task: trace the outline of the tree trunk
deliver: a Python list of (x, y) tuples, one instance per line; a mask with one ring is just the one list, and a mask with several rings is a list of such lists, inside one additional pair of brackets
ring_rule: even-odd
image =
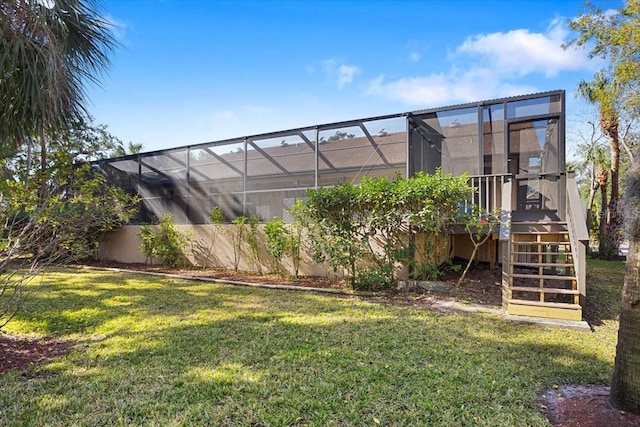
[(609, 239), (614, 246), (612, 249), (617, 255), (619, 247), (618, 243), (621, 230), (621, 224), (622, 222), (620, 210), (619, 181), (619, 161), (620, 152), (618, 128), (616, 126), (612, 131), (610, 135), (611, 153), (611, 167), (610, 171), (611, 175), (611, 192), (609, 198), (608, 208), (609, 214)]
[(611, 151), (611, 164), (610, 168), (611, 178), (611, 184), (610, 205), (616, 204), (619, 200), (619, 166), (620, 162), (619, 158), (620, 154), (620, 150), (618, 128), (616, 123), (616, 126), (610, 129), (608, 133)]
[(603, 129), (608, 138), (610, 146), (611, 161), (610, 168), (611, 190), (608, 203), (609, 225), (607, 238), (609, 246), (607, 257), (617, 255), (619, 247), (618, 243), (621, 226), (621, 219), (619, 211), (620, 207), (619, 185), (620, 144), (619, 143), (618, 117), (615, 115), (610, 117), (607, 123), (607, 127)]
[(615, 364), (611, 386), (610, 401), (613, 406), (624, 411), (640, 414), (640, 238), (632, 237), (630, 243), (629, 252), (627, 256), (626, 269), (623, 291)]
[[(587, 205), (587, 211), (593, 212), (593, 206), (596, 193), (599, 187), (598, 176), (597, 178), (595, 159), (592, 163), (590, 170), (590, 188), (588, 200)], [(588, 225), (590, 228), (590, 223)]]
[(600, 187), (601, 197), (600, 219), (599, 230), (599, 257), (605, 257), (607, 250), (607, 238), (608, 238), (606, 229), (607, 223), (607, 188), (608, 172), (605, 170), (601, 170), (598, 175), (598, 179)]

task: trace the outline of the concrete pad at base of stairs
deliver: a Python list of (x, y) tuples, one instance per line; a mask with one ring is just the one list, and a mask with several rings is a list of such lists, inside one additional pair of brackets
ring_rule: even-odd
[(545, 318), (537, 317), (513, 315), (505, 314), (505, 318), (515, 322), (526, 323), (530, 323), (543, 326), (572, 328), (573, 329), (588, 331), (592, 330), (590, 325), (585, 321), (566, 320)]
[(503, 309), (490, 307), (485, 305), (461, 303), (453, 300), (436, 300), (430, 307), (438, 311), (447, 313), (464, 312), (477, 312), (494, 314), (499, 315), (503, 313)]
[(520, 316), (505, 314), (503, 310), (482, 305), (460, 303), (456, 301), (436, 301), (430, 307), (441, 312), (455, 313), (456, 312), (481, 312), (499, 315), (503, 315), (505, 319), (516, 322), (533, 324), (550, 327), (561, 327), (587, 331), (592, 331), (591, 326), (585, 321), (578, 321), (546, 318), (527, 316)]

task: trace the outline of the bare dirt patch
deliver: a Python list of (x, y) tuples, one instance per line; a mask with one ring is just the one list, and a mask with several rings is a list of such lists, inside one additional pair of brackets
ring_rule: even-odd
[(56, 357), (62, 356), (68, 352), (72, 346), (72, 342), (53, 338), (46, 339), (30, 338), (8, 335), (0, 333), (0, 375), (11, 370), (23, 370), (34, 364), (38, 364)]
[(539, 396), (539, 406), (551, 424), (558, 427), (633, 427), (640, 426), (640, 415), (629, 413), (613, 408), (609, 402), (610, 387), (603, 385), (568, 385), (555, 387)]

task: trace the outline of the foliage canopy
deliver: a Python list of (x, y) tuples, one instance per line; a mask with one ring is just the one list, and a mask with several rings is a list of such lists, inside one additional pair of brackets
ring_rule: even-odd
[(87, 114), (84, 107), (86, 83), (97, 83), (97, 79), (109, 64), (109, 55), (116, 43), (107, 20), (100, 13), (95, 0), (56, 0), (51, 2), (15, 0), (5, 0), (0, 3), (0, 106), (0, 145), (7, 145), (43, 134), (49, 135), (68, 128), (72, 121), (81, 119)]

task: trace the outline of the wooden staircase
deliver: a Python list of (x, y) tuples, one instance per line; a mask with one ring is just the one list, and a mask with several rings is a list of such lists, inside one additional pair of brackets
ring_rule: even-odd
[(582, 308), (580, 304), (580, 295), (569, 234), (566, 223), (557, 221), (548, 222), (513, 223), (509, 243), (508, 282), (505, 291), (507, 314), (541, 317), (570, 320), (582, 320)]

